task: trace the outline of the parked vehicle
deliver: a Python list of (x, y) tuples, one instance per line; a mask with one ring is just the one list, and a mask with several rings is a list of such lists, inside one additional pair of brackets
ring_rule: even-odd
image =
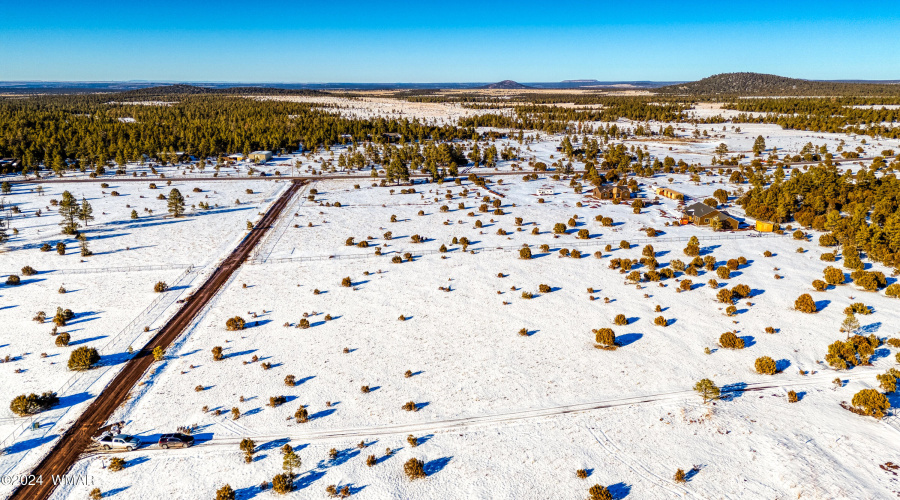
[(192, 446), (194, 442), (193, 436), (180, 433), (172, 433), (170, 434), (165, 434), (160, 437), (158, 444), (162, 449), (175, 448), (186, 448)]
[(101, 449), (105, 450), (116, 449), (123, 449), (128, 451), (132, 451), (140, 446), (141, 444), (140, 440), (132, 436), (123, 434), (117, 434), (105, 433), (92, 439), (100, 445)]

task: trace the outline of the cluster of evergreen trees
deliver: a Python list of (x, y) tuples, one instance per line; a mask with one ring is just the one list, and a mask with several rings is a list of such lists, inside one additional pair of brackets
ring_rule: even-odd
[[(821, 132), (862, 134), (887, 138), (900, 138), (900, 126), (895, 126), (900, 119), (900, 109), (887, 109), (885, 105), (900, 104), (900, 98), (846, 98), (792, 98), (770, 99), (740, 99), (728, 103), (723, 107), (743, 112), (731, 120), (735, 123), (770, 123), (779, 125), (783, 128)], [(748, 113), (764, 113), (753, 117)], [(873, 106), (865, 108), (859, 108), (853, 106)]]
[(146, 105), (115, 102), (115, 97), (107, 95), (43, 96), (0, 100), (0, 157), (19, 158), (25, 169), (33, 169), (41, 164), (56, 171), (77, 168), (94, 170), (95, 166), (105, 166), (110, 160), (120, 164), (141, 159), (143, 154), (154, 157), (183, 152), (202, 157), (239, 152), (246, 154), (253, 150), (296, 150), (301, 144), (308, 149), (352, 142), (381, 141), (385, 133), (399, 133), (408, 141), (467, 139), (477, 136), (474, 129), (464, 129), (451, 125), (429, 125), (416, 120), (375, 118), (366, 120), (342, 118), (338, 113), (321, 110), (312, 104), (211, 95), (180, 95), (163, 98), (169, 105)]
[(881, 262), (889, 266), (900, 266), (900, 183), (894, 174), (876, 175), (878, 168), (862, 168), (856, 173), (838, 170), (834, 165), (827, 162), (803, 171), (794, 168), (787, 181), (777, 176), (770, 185), (758, 181), (738, 202), (750, 217), (778, 222), (795, 221), (804, 226), (831, 232), (845, 247), (863, 250), (870, 259)]

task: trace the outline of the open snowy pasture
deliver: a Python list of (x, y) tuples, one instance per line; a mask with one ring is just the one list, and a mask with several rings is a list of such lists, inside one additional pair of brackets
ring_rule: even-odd
[[(35, 184), (14, 184), (10, 194), (3, 197), (7, 205), (16, 207), (20, 214), (13, 214), (9, 224), (19, 232), (12, 235), (0, 256), (0, 273), (5, 274), (19, 271), (26, 264), (39, 271), (58, 269), (93, 268), (152, 265), (182, 265), (207, 263), (220, 257), (246, 234), (246, 221), (257, 221), (266, 207), (288, 183), (283, 181), (202, 182), (159, 179), (149, 179), (145, 182), (118, 182), (112, 177), (104, 188), (100, 183), (46, 183), (41, 185), (42, 192), (37, 192)], [(94, 221), (78, 221), (93, 255), (83, 258), (79, 252), (79, 241), (74, 237), (61, 234), (59, 208), (50, 200), (61, 201), (63, 191), (69, 191), (81, 205), (83, 199), (92, 206)], [(186, 216), (175, 219), (167, 212), (167, 199), (157, 199), (159, 195), (167, 197), (172, 189), (178, 189), (185, 198)], [(66, 246), (65, 255), (58, 255), (56, 245), (61, 242)], [(39, 249), (45, 243), (52, 247), (46, 253)], [(198, 207), (201, 202), (211, 206), (208, 210)]]
[[(508, 179), (487, 185), (500, 197), (501, 216), (479, 211), (482, 196), (497, 196), (474, 184), (416, 184), (414, 195), (350, 181), (323, 181), (312, 184), (288, 209), (252, 264), (245, 265), (112, 419), (126, 421), (126, 429), (149, 443), (180, 426), (197, 424), (198, 448), (183, 451), (134, 453), (136, 464), (100, 487), (112, 489), (147, 483), (141, 475), (179, 467), (179, 476), (206, 496), (225, 482), (253, 497), (261, 482), (280, 472), (279, 438), (303, 449), (304, 471), (297, 483), (318, 496), (328, 484), (350, 484), (365, 496), (406, 498), (441, 491), (477, 498), (580, 498), (591, 483), (613, 485), (636, 498), (667, 498), (686, 490), (701, 498), (738, 497), (750, 490), (761, 496), (872, 497), (889, 490), (891, 477), (877, 466), (887, 460), (884, 443), (899, 432), (893, 425), (850, 413), (839, 406), (861, 388), (877, 386), (875, 375), (894, 365), (892, 348), (878, 347), (870, 365), (838, 373), (822, 362), (850, 303), (863, 302), (872, 313), (859, 316), (862, 334), (895, 337), (900, 313), (893, 299), (846, 285), (815, 293), (810, 284), (828, 264), (818, 259), (827, 249), (787, 235), (756, 236), (750, 232), (719, 233), (692, 226), (668, 226), (678, 205), (668, 199), (634, 214), (631, 207), (594, 201), (573, 192), (566, 181)], [(702, 257), (714, 256), (716, 268), (742, 256), (747, 260), (724, 279), (714, 271), (635, 285), (608, 265), (613, 258), (639, 260), (649, 242), (663, 270), (675, 259), (690, 261), (683, 251), (690, 236), (698, 236)], [(401, 473), (407, 455), (435, 461), (430, 480), (409, 484)], [(743, 284), (752, 290), (730, 317), (716, 297), (719, 288)], [(722, 387), (727, 400), (704, 406), (690, 388), (705, 377)], [(245, 436), (267, 445), (252, 465), (242, 465), (236, 443)], [(619, 344), (616, 350), (598, 349), (592, 329), (612, 328)], [(807, 315), (793, 309), (794, 300), (804, 292), (812, 294), (820, 312)], [(364, 458), (389, 446), (405, 448), (369, 470)], [(762, 376), (753, 367), (762, 355), (775, 359), (779, 373)], [(670, 481), (675, 469), (699, 467), (685, 487)], [(744, 342), (744, 349), (724, 349), (718, 337), (731, 331)], [(403, 446), (404, 435), (433, 434), (420, 448)], [(214, 449), (235, 461), (233, 468), (203, 457)], [(690, 184), (697, 198), (710, 195), (720, 185)], [(247, 322), (244, 330), (226, 331), (226, 321), (237, 315)], [(363, 439), (379, 439), (375, 452), (352, 448)], [(533, 190), (544, 185), (554, 191), (540, 204)], [(587, 482), (573, 477), (576, 468), (593, 470)], [(561, 257), (560, 249), (581, 250), (581, 258)], [(799, 403), (786, 403), (789, 389), (801, 394)], [(519, 259), (521, 245), (529, 245), (533, 258)], [(680, 280), (693, 280), (692, 290), (678, 292)], [(294, 418), (302, 405), (308, 413), (307, 423)], [(613, 226), (601, 226), (595, 215), (613, 218)], [(591, 409), (577, 418), (552, 415)], [(324, 450), (343, 450), (332, 464)], [(566, 234), (552, 234), (556, 223), (567, 224)], [(832, 471), (828, 479), (809, 484), (822, 471)], [(222, 347), (223, 360), (213, 360), (212, 348)], [(467, 253), (451, 240), (469, 239)], [(648, 239), (643, 229), (659, 229), (660, 236)], [(579, 229), (587, 229), (590, 239), (576, 238)], [(346, 245), (350, 236), (367, 247)]]
[[(429, 431), (427, 426), (371, 436), (280, 437), (252, 435), (258, 450), (252, 463), (246, 464), (235, 440), (211, 439), (205, 431), (198, 435), (200, 446), (185, 450), (144, 449), (118, 456), (127, 459), (125, 471), (115, 472), (102, 468), (110, 456), (95, 456), (77, 463), (72, 473), (93, 476), (95, 485), (61, 487), (54, 498), (83, 495), (94, 486), (130, 498), (138, 496), (163, 497), (173, 494), (204, 498), (226, 483), (233, 487), (239, 498), (266, 498), (274, 494), (259, 487), (282, 469), (281, 446), (290, 444), (302, 460), (293, 495), (298, 498), (328, 498), (326, 486), (346, 487), (361, 498), (584, 498), (589, 485), (606, 484), (615, 498), (867, 498), (889, 498), (897, 493), (897, 480), (883, 464), (894, 459), (889, 443), (896, 439), (897, 429), (872, 419), (859, 419), (837, 406), (850, 393), (871, 385), (854, 379), (840, 390), (815, 384), (793, 386), (801, 395), (800, 403), (788, 404), (782, 388), (749, 392), (709, 405), (679, 397), (605, 408), (589, 412), (529, 418), (507, 414), (490, 422)], [(402, 473), (402, 464), (412, 457), (424, 461), (428, 479), (410, 482)], [(671, 477), (676, 469), (687, 471), (688, 483), (676, 484)], [(586, 470), (587, 479), (575, 477), (578, 469)], [(415, 436), (418, 446), (412, 447), (406, 436)], [(367, 467), (367, 457), (374, 456), (376, 463)]]

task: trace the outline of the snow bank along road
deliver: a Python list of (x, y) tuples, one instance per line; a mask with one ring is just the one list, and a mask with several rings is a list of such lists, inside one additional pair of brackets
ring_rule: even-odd
[[(360, 428), (326, 429), (300, 433), (264, 434), (211, 439), (199, 442), (192, 449), (201, 449), (205, 452), (227, 451), (233, 452), (244, 437), (250, 437), (257, 441), (287, 439), (306, 443), (319, 441), (369, 439), (390, 435), (423, 434), (445, 431), (457, 431), (474, 427), (490, 427), (523, 420), (633, 405), (662, 403), (699, 398), (694, 390), (675, 391), (543, 408), (514, 411), (488, 415), (405, 424)], [(722, 398), (728, 398), (736, 393), (814, 385), (829, 385), (833, 383), (835, 372), (830, 369), (818, 374), (774, 382), (754, 383), (732, 389), (726, 386), (722, 388)], [(841, 380), (868, 378), (874, 379), (877, 370), (858, 368), (851, 372), (841, 374)], [(139, 450), (145, 452), (174, 453), (152, 444)], [(83, 457), (104, 453), (114, 453), (93, 449)]]
[(49, 498), (55, 487), (50, 478), (66, 473), (91, 443), (91, 438), (110, 417), (116, 408), (124, 401), (131, 390), (153, 363), (152, 351), (156, 346), (167, 348), (193, 321), (226, 282), (235, 270), (239, 268), (301, 187), (304, 182), (294, 182), (270, 208), (256, 226), (187, 301), (186, 303), (152, 339), (136, 354), (59, 440), (51, 451), (38, 465), (32, 473), (36, 477), (42, 477), (42, 484), (21, 485), (11, 494), (11, 499), (43, 500)]

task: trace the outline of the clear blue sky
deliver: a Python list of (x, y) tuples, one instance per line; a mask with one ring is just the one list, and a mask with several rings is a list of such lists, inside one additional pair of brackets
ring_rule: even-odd
[(68, 80), (73, 81), (136, 80), (295, 82), (454, 82), (502, 80), (539, 81), (591, 78), (602, 80), (693, 80), (720, 72), (755, 71), (809, 79), (900, 79), (900, 7), (896, 0), (843, 2), (794, 0), (743, 2), (530, 1), (504, 2), (462, 0), (445, 2), (405, 1), (247, 1), (173, 2), (0, 0), (0, 80)]

